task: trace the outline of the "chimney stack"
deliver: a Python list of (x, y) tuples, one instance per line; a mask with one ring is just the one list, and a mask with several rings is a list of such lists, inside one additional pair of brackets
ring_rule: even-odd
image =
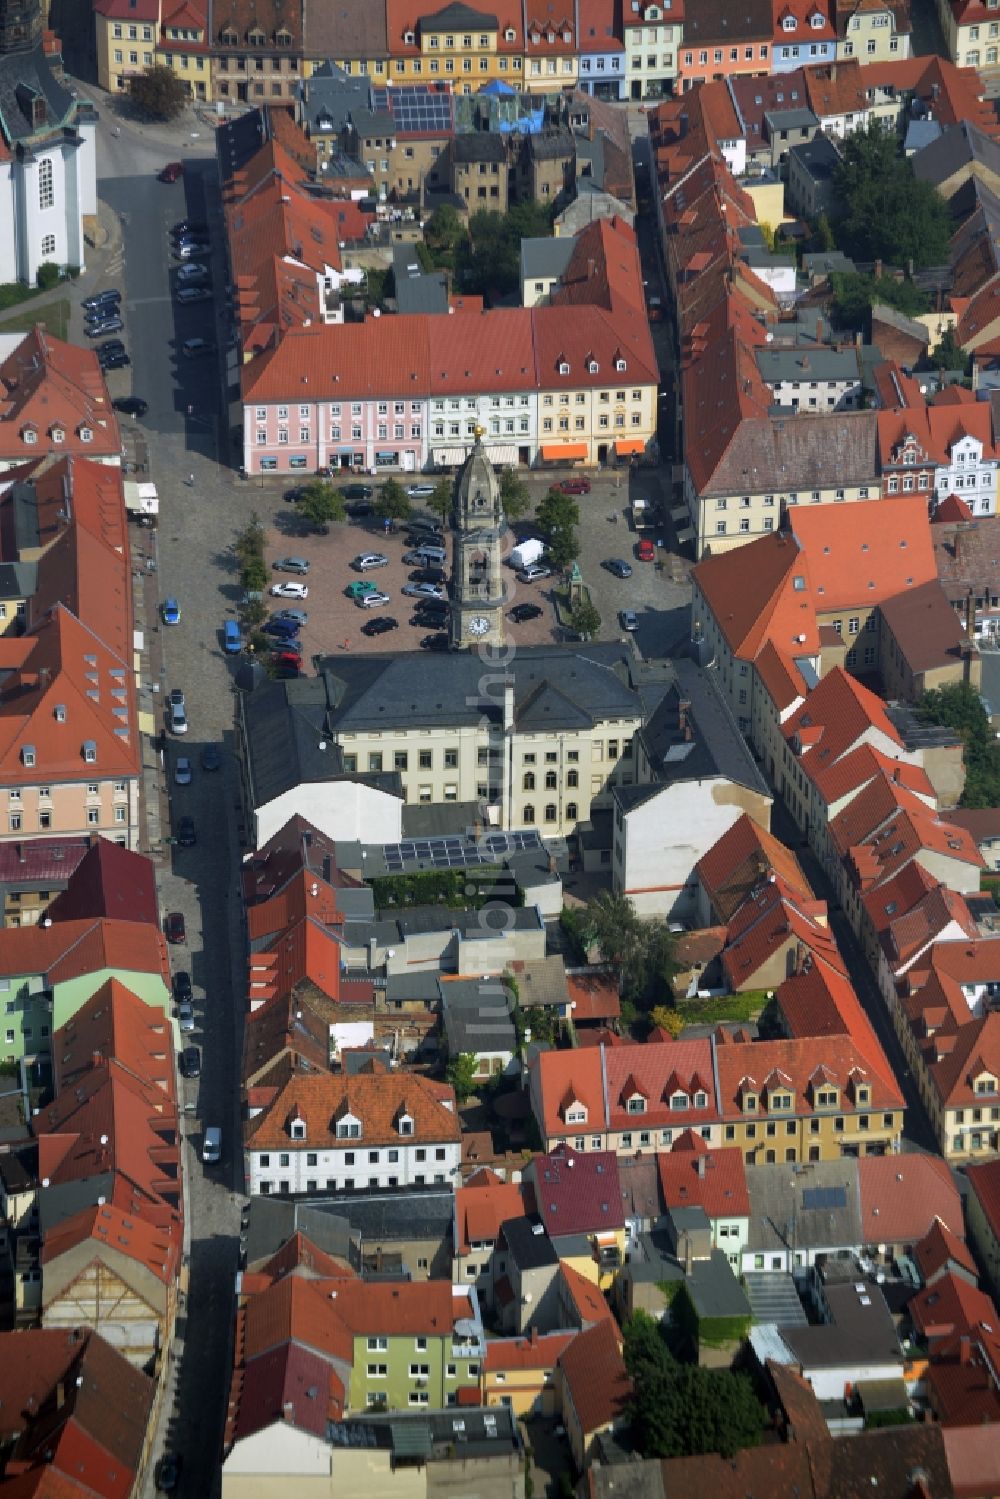
[(697, 1174), (700, 1179), (704, 1179), (706, 1172), (706, 1159), (704, 1155), (698, 1155), (696, 1158), (696, 1168)]

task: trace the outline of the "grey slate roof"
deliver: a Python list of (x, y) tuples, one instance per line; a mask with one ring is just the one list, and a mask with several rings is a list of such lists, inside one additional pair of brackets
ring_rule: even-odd
[(458, 0), (454, 0), (440, 10), (421, 17), (421, 28), (425, 30), (498, 30), (498, 22), (497, 15), (467, 6)]
[(547, 1266), (555, 1266), (559, 1263), (557, 1254), (545, 1230), (540, 1218), (523, 1216), (507, 1220), (501, 1226), (501, 1232), (514, 1262), (522, 1272)]
[(863, 1282), (863, 1291), (858, 1291), (853, 1283), (828, 1286), (824, 1289), (834, 1321), (815, 1326), (782, 1328), (782, 1336), (798, 1361), (807, 1368), (824, 1367), (828, 1368), (897, 1362), (902, 1366), (903, 1355), (893, 1321), (881, 1291), (877, 1285)]
[(333, 63), (327, 61), (299, 86), (300, 105), (303, 122), (310, 135), (329, 135), (340, 131), (348, 122), (355, 111), (369, 111), (373, 103), (373, 90), (370, 78), (349, 76)]
[(747, 1166), (746, 1179), (751, 1208), (748, 1248), (758, 1252), (790, 1247), (802, 1250), (858, 1246), (864, 1242), (857, 1161), (851, 1157), (833, 1161), (817, 1162), (791, 1169), (785, 1165)]
[(963, 121), (945, 131), (910, 159), (916, 178), (938, 185), (946, 181), (964, 166), (977, 162), (993, 174), (1000, 176), (1000, 145), (985, 134), (969, 121)]
[(484, 132), (455, 135), (451, 148), (453, 161), (461, 164), (483, 162), (506, 163), (507, 147), (502, 135)]
[[(318, 661), (319, 678), (274, 684), (281, 690), (319, 683), (326, 689), (327, 712), (320, 716), (318, 696), (287, 693), (300, 732), (313, 734), (320, 723), (331, 733), (377, 728), (456, 726), (496, 720), (503, 711), (494, 694), (483, 697), (481, 663), (474, 654), (409, 654), (324, 657)], [(519, 648), (510, 666), (514, 684), (516, 726), (523, 731), (541, 731), (602, 723), (607, 717), (628, 718), (650, 711), (663, 693), (652, 678), (638, 670), (629, 649), (613, 642), (572, 648), (547, 646)], [(281, 715), (266, 689), (255, 696), (267, 701), (269, 712)]]
[[(617, 785), (612, 788), (614, 799), (626, 811), (654, 797), (667, 785), (719, 777), (769, 796), (770, 792), (711, 674), (692, 661), (681, 657), (673, 663), (676, 680), (640, 732), (656, 781), (651, 785)], [(689, 740), (679, 724), (679, 707), (681, 700), (690, 705), (684, 713), (693, 735)]]
[(798, 144), (791, 148), (789, 156), (794, 157), (798, 165), (815, 181), (826, 181), (832, 178), (842, 159), (838, 150), (831, 140), (821, 132), (810, 141)]
[(514, 1053), (516, 1049), (516, 1035), (510, 1012), (510, 1001), (505, 987), (497, 980), (457, 979), (438, 982), (444, 1032), (450, 1054)]
[(347, 1259), (350, 1252), (350, 1231), (346, 1218), (316, 1208), (312, 1201), (308, 1203), (286, 1199), (254, 1196), (243, 1210), (246, 1265), (253, 1266), (270, 1259), (296, 1232), (302, 1233), (319, 1249), (328, 1254)]
[(929, 332), (925, 325), (907, 317), (898, 310), (885, 304), (872, 304), (871, 312), (872, 324), (879, 323), (892, 327), (925, 344), (929, 343)]
[(827, 487), (845, 487), (874, 482), (877, 474), (877, 412), (871, 411), (843, 413), (829, 413), (781, 418), (752, 418), (741, 422), (703, 493), (728, 495), (767, 490), (800, 492)]
[(448, 312), (448, 281), (446, 273), (442, 271), (426, 273), (421, 270), (414, 246), (403, 244), (393, 246), (393, 264), (395, 295), (398, 312), (402, 314), (419, 313), (442, 314)]
[(841, 382), (861, 379), (857, 351), (853, 345), (843, 349), (813, 345), (808, 350), (792, 348), (785, 349), (768, 346), (755, 350), (756, 361), (763, 379), (770, 384), (785, 382)]
[(326, 726), (327, 694), (324, 679), (305, 677), (285, 682), (269, 682), (250, 693), (240, 695), (238, 709), (245, 727), (249, 769), (254, 805), (259, 808), (298, 785), (343, 780), (361, 779), (392, 794), (401, 795), (400, 779), (395, 773), (358, 777), (345, 774), (340, 748), (329, 739)]
[[(28, 52), (0, 56), (0, 131), (9, 146), (28, 145), (34, 140), (42, 140), (59, 132), (62, 126), (71, 120), (77, 109), (77, 102), (67, 88), (57, 80), (40, 45)], [(40, 128), (33, 125), (25, 103), (34, 94), (44, 99), (47, 115), (45, 122)]]
[(559, 277), (563, 276), (572, 256), (575, 246), (574, 236), (560, 236), (556, 237), (534, 237), (521, 239), (520, 260), (521, 277), (523, 281), (539, 278)]
[(518, 1001), (522, 1008), (568, 1004), (568, 994), (565, 965), (562, 956), (558, 954), (551, 954), (539, 959), (514, 963), (512, 973), (518, 988)]

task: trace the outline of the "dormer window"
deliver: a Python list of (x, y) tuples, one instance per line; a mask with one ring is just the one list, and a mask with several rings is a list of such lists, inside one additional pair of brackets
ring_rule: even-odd
[(615, 359), (614, 365), (616, 372), (625, 372), (627, 368), (626, 360), (619, 354)]
[(570, 367), (568, 362), (564, 358), (560, 358), (557, 364), (557, 368), (559, 375), (568, 376), (570, 372)]
[(79, 435), (81, 442), (88, 443), (93, 440), (93, 430), (86, 426), (82, 426), (79, 430)]
[(816, 1091), (815, 1098), (815, 1108), (836, 1108), (838, 1103), (838, 1090), (833, 1088), (821, 1088)]
[(562, 32), (562, 38), (564, 43), (568, 44), (571, 42), (572, 38), (571, 32), (567, 29)]
[(794, 16), (789, 15), (784, 18), (782, 24), (784, 32), (793, 32), (796, 28), (797, 22)]
[(262, 47), (265, 42), (264, 32), (258, 29), (253, 29), (248, 34), (248, 44), (252, 47)]
[(65, 438), (65, 430), (59, 426), (53, 426), (50, 433), (53, 443), (62, 443)]
[(678, 1090), (671, 1095), (669, 1102), (670, 1110), (675, 1111), (686, 1110), (689, 1106), (689, 1098), (688, 1094), (682, 1091)]
[(404, 32), (404, 43), (407, 45), (415, 45), (415, 33), (411, 30)]
[(34, 744), (27, 744), (22, 747), (21, 756), (23, 765), (27, 768), (33, 768), (36, 763), (36, 750)]
[(276, 44), (280, 47), (290, 47), (292, 40), (291, 33), (284, 29), (280, 29), (276, 34)]
[(237, 36), (235, 32), (229, 29), (222, 31), (221, 38), (222, 44), (226, 46), (237, 46)]
[(304, 1141), (306, 1138), (306, 1125), (304, 1120), (300, 1117), (296, 1117), (291, 1121), (290, 1130), (291, 1139), (298, 1141)]
[(512, 28), (509, 27), (505, 29), (504, 36), (504, 40), (509, 43), (516, 41), (516, 31)]
[(567, 1111), (565, 1116), (567, 1124), (574, 1125), (585, 1125), (587, 1121), (587, 1111), (581, 1104)]
[(84, 759), (86, 763), (95, 763), (97, 759), (97, 748), (95, 740), (84, 741), (82, 749)]
[(597, 361), (592, 357), (587, 360), (587, 370), (589, 374), (597, 374), (599, 370), (599, 366)]
[(22, 432), (22, 439), (25, 444), (33, 444), (37, 443), (37, 431), (32, 427), (25, 427)]
[(706, 1108), (708, 1103), (707, 1094), (703, 1091), (699, 1091), (694, 1094), (694, 1108), (700, 1110)]
[(66, 721), (66, 708), (64, 704), (57, 704), (54, 709), (54, 716), (56, 721), (61, 723)]
[(398, 1132), (400, 1136), (412, 1136), (414, 1132), (414, 1121), (412, 1116), (405, 1112), (400, 1115), (398, 1122)]
[(359, 1120), (350, 1115), (346, 1115), (336, 1122), (336, 1139), (341, 1140), (352, 1140), (361, 1138), (361, 1124)]
[(855, 1090), (857, 1106), (869, 1106), (871, 1099), (871, 1090), (869, 1085), (865, 1084), (857, 1084)]
[(770, 1112), (790, 1112), (792, 1108), (792, 1095), (786, 1092), (781, 1092), (775, 1091), (770, 1094), (769, 1098), (768, 1107)]
[(813, 29), (820, 29), (824, 26), (825, 22), (824, 16), (818, 11), (814, 11), (810, 18), (810, 24)]
[(974, 1092), (978, 1095), (989, 1095), (996, 1094), (998, 1090), (997, 1078), (993, 1074), (984, 1071), (977, 1076), (974, 1081)]
[(640, 1094), (633, 1094), (628, 1098), (626, 1106), (628, 1114), (643, 1114), (646, 1110), (646, 1099)]

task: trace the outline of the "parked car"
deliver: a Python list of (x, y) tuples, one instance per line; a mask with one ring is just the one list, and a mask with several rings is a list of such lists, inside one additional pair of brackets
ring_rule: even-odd
[(347, 500), (355, 500), (359, 501), (370, 500), (373, 498), (373, 487), (361, 483), (345, 485), (340, 491), (341, 495)]
[(436, 633), (422, 637), (419, 643), (421, 648), (431, 651), (447, 651), (450, 647), (450, 640), (448, 635), (443, 633)]
[(167, 941), (173, 944), (183, 944), (186, 940), (186, 928), (183, 913), (177, 912), (169, 912), (165, 919), (164, 928)]
[(185, 339), (181, 346), (181, 351), (184, 357), (192, 359), (206, 357), (215, 353), (215, 343), (200, 337)]
[(188, 241), (181, 241), (174, 246), (174, 253), (177, 258), (183, 261), (194, 259), (203, 259), (211, 255), (211, 247), (208, 243)]
[(177, 971), (172, 978), (172, 990), (175, 1003), (190, 1003), (193, 998), (193, 991), (191, 977), (187, 971)]
[(516, 623), (524, 622), (541, 616), (544, 612), (541, 606), (525, 603), (514, 606), (509, 612), (510, 619)]
[(379, 608), (390, 602), (390, 595), (380, 591), (374, 591), (363, 595), (355, 599), (355, 606), (364, 609)]
[(125, 352), (125, 346), (122, 340), (117, 338), (111, 338), (96, 347), (96, 352), (99, 360), (112, 355), (120, 354)]
[(207, 772), (215, 772), (221, 769), (222, 763), (222, 753), (218, 745), (210, 744), (202, 750), (200, 761), (201, 768)]
[(270, 589), (270, 594), (275, 597), (298, 599), (304, 600), (308, 598), (309, 590), (307, 585), (295, 582), (285, 582), (272, 585)]
[(178, 625), (181, 620), (181, 612), (179, 604), (175, 598), (170, 597), (165, 599), (161, 607), (162, 620), (165, 625)]
[(347, 585), (345, 589), (345, 595), (352, 599), (357, 599), (364, 596), (365, 594), (378, 591), (376, 585), (369, 580), (357, 580)]
[(300, 671), (302, 662), (301, 652), (296, 648), (286, 646), (276, 649), (271, 659), (277, 669), (294, 668), (297, 675)]
[(591, 483), (588, 479), (582, 477), (578, 478), (571, 478), (560, 481), (551, 487), (555, 490), (566, 495), (585, 495), (591, 492)]
[(239, 623), (233, 619), (226, 619), (223, 626), (223, 644), (224, 652), (228, 654), (238, 654), (242, 648), (242, 635)]
[(124, 329), (124, 323), (118, 315), (98, 321), (85, 323), (84, 330), (87, 336), (92, 338), (101, 337), (109, 333), (121, 331)]
[(174, 781), (179, 786), (187, 786), (191, 784), (193, 777), (192, 765), (189, 757), (183, 756), (177, 759), (174, 772)]
[(200, 1077), (201, 1069), (201, 1054), (199, 1048), (195, 1046), (189, 1046), (184, 1049), (181, 1055), (180, 1068), (182, 1076), (193, 1079)]
[(652, 561), (655, 557), (655, 547), (654, 543), (649, 537), (639, 539), (636, 548), (636, 555), (639, 561)]
[(144, 399), (134, 396), (117, 399), (112, 403), (114, 409), (136, 418), (144, 417), (148, 409), (148, 404)]
[(426, 566), (428, 567), (417, 568), (409, 574), (409, 581), (415, 583), (428, 583), (438, 585), (446, 584), (447, 578), (445, 571), (441, 568), (436, 566)]
[(81, 303), (82, 308), (89, 313), (110, 306), (117, 307), (121, 301), (121, 292), (116, 289), (108, 289), (83, 299)]
[(196, 830), (194, 820), (190, 815), (184, 815), (179, 818), (177, 826), (177, 842), (182, 847), (190, 847), (196, 845)]
[(126, 353), (122, 352), (120, 353), (114, 353), (99, 361), (102, 371), (106, 372), (127, 367), (131, 364), (130, 356)]
[(544, 564), (534, 563), (518, 571), (517, 576), (522, 582), (529, 583), (542, 580), (552, 576), (552, 569)]
[(176, 268), (178, 283), (187, 286), (196, 285), (210, 281), (210, 271), (206, 266), (187, 263)]
[(349, 565), (356, 571), (362, 572), (380, 568), (388, 565), (389, 560), (386, 555), (379, 553), (366, 553), (355, 557)]
[(283, 640), (293, 640), (297, 637), (299, 629), (298, 624), (291, 620), (281, 619), (275, 616), (265, 622), (262, 628), (262, 633)]
[(193, 1006), (189, 1003), (178, 1004), (177, 1013), (179, 1030), (183, 1033), (192, 1033), (196, 1028), (196, 1024)]
[(424, 498), (433, 495), (435, 486), (431, 484), (421, 483), (406, 486), (405, 491), (406, 495), (410, 498)]
[(159, 174), (159, 180), (165, 183), (171, 184), (176, 182), (183, 174), (183, 164), (180, 162), (171, 162), (166, 164)]
[(307, 611), (291, 608), (285, 608), (277, 611), (271, 618), (275, 620), (284, 620), (293, 623), (298, 627), (302, 627), (306, 625), (309, 617)]
[(409, 583), (404, 585), (401, 591), (405, 596), (441, 600), (445, 600), (447, 596), (446, 590), (442, 586), (430, 583)]
[(623, 559), (617, 558), (605, 559), (602, 566), (616, 577), (626, 579), (632, 576), (632, 568), (630, 563)]
[(220, 1126), (206, 1126), (203, 1137), (202, 1160), (204, 1164), (213, 1164), (218, 1162), (221, 1157), (222, 1134)]
[(450, 603), (446, 600), (425, 598), (420, 601), (417, 607), (418, 612), (425, 615), (445, 619), (450, 616)]
[(365, 623), (361, 628), (361, 632), (368, 637), (374, 637), (398, 629), (398, 621), (392, 616), (379, 616)]
[(168, 704), (168, 711), (170, 728), (175, 734), (182, 735), (188, 732), (189, 726), (186, 711), (186, 703), (184, 694), (181, 689), (174, 689), (169, 693)]
[(637, 630), (638, 626), (638, 617), (635, 611), (631, 610), (621, 610), (618, 614), (618, 618), (621, 629), (627, 632), (633, 632)]
[(177, 293), (177, 301), (183, 305), (210, 300), (213, 294), (210, 288), (206, 286), (187, 286), (181, 288)]
[(307, 575), (311, 566), (308, 560), (297, 556), (289, 556), (277, 559), (272, 564), (273, 571), (287, 572), (300, 575)]
[(358, 520), (367, 518), (373, 515), (374, 511), (374, 505), (372, 501), (364, 500), (348, 504), (346, 507), (346, 514), (352, 520)]

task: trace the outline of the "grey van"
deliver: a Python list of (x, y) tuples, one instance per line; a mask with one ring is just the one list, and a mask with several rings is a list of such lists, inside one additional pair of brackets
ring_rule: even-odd
[(217, 1163), (221, 1156), (221, 1128), (216, 1126), (206, 1126), (204, 1133), (202, 1152), (202, 1159), (204, 1163), (209, 1164)]
[(445, 563), (447, 554), (443, 547), (432, 545), (422, 545), (411, 550), (407, 555), (407, 561), (412, 557), (416, 564), (423, 566), (434, 565), (441, 565)]

